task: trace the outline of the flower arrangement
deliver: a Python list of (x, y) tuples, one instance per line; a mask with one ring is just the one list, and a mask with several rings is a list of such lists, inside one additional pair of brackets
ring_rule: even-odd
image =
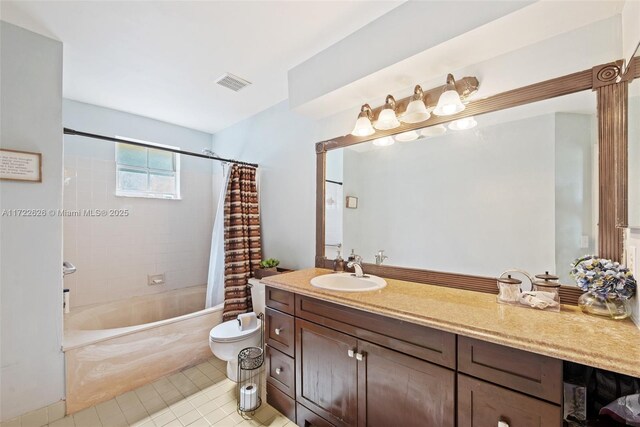
[(582, 290), (596, 295), (604, 299), (612, 297), (618, 297), (624, 300), (631, 298), (635, 293), (637, 286), (636, 280), (626, 266), (608, 259), (599, 258), (593, 255), (589, 255), (575, 260), (570, 273)]

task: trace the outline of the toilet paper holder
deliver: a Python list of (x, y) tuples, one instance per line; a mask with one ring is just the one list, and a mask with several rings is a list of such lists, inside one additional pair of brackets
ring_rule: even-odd
[(264, 362), (264, 346), (265, 342), (264, 335), (264, 316), (261, 312), (257, 317), (261, 322), (261, 338), (259, 347), (249, 347), (240, 351), (238, 355), (238, 366), (236, 391), (237, 397), (237, 411), (244, 419), (247, 414), (253, 414), (261, 406), (262, 402), (261, 394), (262, 388), (262, 374)]

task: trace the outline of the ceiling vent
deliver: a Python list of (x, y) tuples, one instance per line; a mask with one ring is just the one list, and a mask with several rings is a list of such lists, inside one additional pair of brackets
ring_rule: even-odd
[(230, 73), (226, 73), (217, 79), (216, 83), (220, 85), (236, 92), (251, 84), (252, 83)]

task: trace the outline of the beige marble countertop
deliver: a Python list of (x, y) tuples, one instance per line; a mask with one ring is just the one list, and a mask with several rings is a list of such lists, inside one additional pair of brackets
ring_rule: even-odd
[(548, 312), (519, 307), (497, 304), (495, 295), (397, 280), (387, 279), (388, 284), (383, 290), (357, 293), (330, 291), (310, 286), (310, 280), (315, 276), (330, 274), (330, 270), (313, 268), (264, 278), (263, 282), (269, 286), (328, 301), (354, 308), (478, 339), (561, 359), (634, 376), (640, 378), (640, 329), (629, 320), (619, 321), (584, 314), (575, 306), (563, 305), (561, 312)]

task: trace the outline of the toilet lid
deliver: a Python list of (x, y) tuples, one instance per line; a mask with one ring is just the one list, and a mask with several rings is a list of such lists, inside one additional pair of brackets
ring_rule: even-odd
[(220, 324), (214, 327), (210, 332), (210, 340), (218, 342), (232, 342), (241, 340), (259, 331), (261, 326), (261, 320), (257, 319), (257, 326), (254, 328), (241, 331), (239, 327), (238, 321), (235, 319)]

